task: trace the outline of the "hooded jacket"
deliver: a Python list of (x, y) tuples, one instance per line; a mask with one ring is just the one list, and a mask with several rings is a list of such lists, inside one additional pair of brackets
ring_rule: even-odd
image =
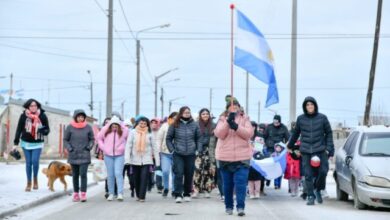
[[(109, 123), (102, 128), (98, 135), (98, 144), (99, 148), (103, 151), (104, 155), (113, 156), (120, 156), (124, 155), (127, 138), (129, 134), (127, 126), (126, 128), (117, 117), (113, 117)], [(119, 125), (122, 130), (122, 134), (123, 135), (119, 136), (118, 132), (114, 131), (106, 135), (107, 130), (111, 127), (110, 126), (115, 123)]]
[(265, 131), (264, 136), (266, 146), (269, 153), (273, 153), (274, 151), (274, 145), (277, 143), (281, 142), (285, 143), (289, 140), (290, 134), (287, 128), (284, 124), (280, 123), (280, 126), (277, 127), (273, 124), (268, 125)]
[[(64, 144), (68, 151), (68, 163), (78, 165), (83, 164), (87, 164), (91, 163), (91, 156), (90, 152), (94, 145), (94, 135), (92, 127), (88, 124), (82, 128), (75, 128), (71, 124), (67, 126), (65, 131), (63, 140)], [(81, 114), (86, 115), (83, 110), (75, 110), (73, 117), (76, 122), (77, 116)]]
[[(327, 151), (329, 157), (334, 155), (334, 146), (332, 134), (332, 130), (329, 122), (327, 118), (324, 114), (319, 113), (318, 108), (317, 101), (312, 97), (306, 97), (302, 105), (303, 110), (304, 114), (300, 115), (297, 119), (296, 125), (288, 144), (288, 148), (292, 148), (301, 135), (301, 142), (300, 151), (303, 153), (310, 154)], [(311, 101), (315, 107), (315, 111), (313, 114), (309, 114), (306, 109), (306, 104)]]

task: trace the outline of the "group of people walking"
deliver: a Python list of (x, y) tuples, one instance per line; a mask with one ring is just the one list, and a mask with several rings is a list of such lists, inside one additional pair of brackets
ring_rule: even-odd
[[(225, 212), (231, 216), (235, 207), (239, 216), (245, 216), (245, 200), (248, 193), (251, 199), (266, 195), (263, 187), (271, 183), (251, 166), (251, 160), (262, 159), (266, 157), (278, 156), (288, 147), (287, 164), (285, 178), (289, 179), (289, 190), (293, 196), (297, 195), (301, 177), (303, 175), (308, 205), (313, 205), (315, 200), (322, 204), (321, 192), (325, 187), (326, 176), (328, 169), (328, 159), (332, 157), (334, 151), (331, 127), (326, 116), (318, 112), (318, 105), (314, 98), (308, 96), (303, 103), (303, 114), (298, 117), (294, 128), (289, 132), (286, 126), (281, 123), (281, 117), (277, 114), (270, 125), (252, 123), (236, 98), (225, 96), (226, 108), (215, 124), (209, 110), (205, 108), (200, 110), (196, 121), (192, 116), (190, 107), (185, 106), (174, 112), (163, 123), (158, 119), (149, 120), (146, 116), (137, 116), (132, 124), (124, 122), (120, 115), (114, 112), (104, 123), (97, 135), (86, 121), (87, 114), (82, 110), (75, 110), (73, 120), (67, 127), (63, 138), (68, 154), (68, 161), (72, 166), (74, 194), (73, 201), (87, 201), (87, 172), (91, 159), (91, 151), (96, 144), (97, 158), (103, 159), (107, 169), (106, 192), (107, 201), (115, 200), (124, 201), (124, 177), (127, 175), (132, 193), (140, 203), (145, 201), (147, 192), (158, 176), (157, 186), (163, 197), (167, 197), (171, 193), (177, 203), (190, 202), (192, 197), (197, 197), (201, 194), (208, 198), (214, 188), (218, 188), (221, 199), (225, 202)], [(24, 104), (25, 109), (19, 121), (14, 144), (18, 145), (20, 140), (26, 159), (27, 186), (25, 191), (31, 191), (32, 173), (34, 178), (33, 188), (38, 189), (37, 179), (39, 164), (39, 158), (43, 144), (43, 136), (48, 135), (50, 130), (48, 120), (39, 102), (32, 99)], [(275, 189), (280, 189), (282, 176), (274, 180)], [(320, 158), (319, 166), (315, 167), (310, 164), (314, 157)], [(234, 195), (237, 203), (234, 208)]]

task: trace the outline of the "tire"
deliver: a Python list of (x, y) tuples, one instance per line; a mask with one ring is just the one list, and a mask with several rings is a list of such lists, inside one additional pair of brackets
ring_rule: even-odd
[(348, 193), (347, 193), (340, 189), (339, 184), (336, 180), (336, 196), (337, 200), (342, 201), (348, 201), (349, 197)]
[(357, 191), (357, 185), (355, 180), (353, 180), (353, 192), (354, 206), (355, 208), (361, 210), (361, 209), (365, 209), (367, 207), (366, 204), (362, 203), (359, 199)]

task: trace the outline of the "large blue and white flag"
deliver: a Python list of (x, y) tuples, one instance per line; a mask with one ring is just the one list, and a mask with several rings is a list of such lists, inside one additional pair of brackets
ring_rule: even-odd
[(283, 175), (285, 171), (287, 162), (286, 155), (287, 157), (287, 148), (285, 148), (278, 156), (274, 157), (267, 158), (260, 160), (251, 159), (250, 164), (252, 167), (268, 180), (276, 179), (277, 178)]
[(256, 27), (243, 13), (237, 10), (236, 34), (234, 64), (242, 68), (264, 83), (268, 84), (268, 88), (266, 104), (265, 106), (268, 107), (279, 102), (277, 85), (274, 73), (273, 55), (266, 40), (261, 32)]

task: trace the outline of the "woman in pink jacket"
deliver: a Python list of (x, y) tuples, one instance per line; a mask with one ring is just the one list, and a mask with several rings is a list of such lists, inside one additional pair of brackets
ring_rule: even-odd
[(234, 190), (236, 192), (237, 212), (239, 216), (244, 216), (246, 189), (248, 178), (250, 160), (252, 155), (252, 150), (250, 144), (250, 139), (254, 133), (249, 117), (244, 114), (240, 109), (240, 103), (233, 97), (233, 107), (231, 107), (231, 96), (226, 96), (226, 111), (221, 115), (214, 132), (218, 140), (216, 150), (216, 158), (218, 161), (222, 170), (224, 192), (226, 213), (232, 216), (234, 207), (233, 194)]
[(124, 181), (122, 173), (123, 172), (125, 147), (128, 135), (128, 131), (127, 127), (123, 125), (118, 117), (113, 116), (108, 124), (105, 125), (101, 130), (98, 135), (98, 144), (99, 148), (103, 151), (104, 156), (104, 160), (107, 168), (107, 178), (109, 195), (107, 199), (108, 201), (112, 201), (114, 199), (115, 183), (116, 179), (118, 194), (117, 198), (119, 201), (123, 201), (123, 185)]

